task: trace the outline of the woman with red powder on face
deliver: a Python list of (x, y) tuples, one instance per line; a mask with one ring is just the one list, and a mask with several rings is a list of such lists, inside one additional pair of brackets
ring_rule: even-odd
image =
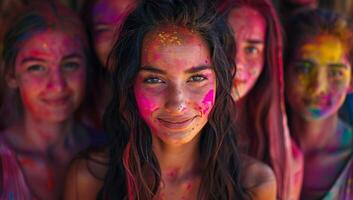
[(84, 30), (78, 17), (70, 10), (58, 4), (45, 1), (34, 1), (30, 6), (17, 20), (8, 31), (5, 37), (4, 50), (3, 54), (5, 71), (4, 75), (8, 86), (14, 93), (19, 100), (21, 109), (21, 117), (9, 127), (0, 134), (0, 199), (61, 199), (63, 184), (67, 166), (76, 153), (90, 144), (91, 140), (88, 134), (88, 129), (78, 122), (76, 115), (86, 93), (88, 69), (88, 47)]
[(353, 187), (352, 183), (353, 177), (353, 132), (350, 126), (340, 119), (338, 112), (344, 101), (347, 94), (352, 92), (352, 67), (353, 33), (345, 19), (333, 12), (322, 10), (306, 11), (292, 18), (286, 29), (288, 40), (285, 61), (286, 99), (288, 104), (289, 122), (291, 133), (298, 142), (304, 154), (304, 173), (303, 186), (301, 192), (301, 199), (349, 200), (353, 198)]
[(234, 37), (237, 45), (235, 61), (236, 65), (236, 75), (234, 79), (233, 97), (237, 103), (238, 112), (236, 117), (238, 128), (242, 135), (242, 141), (243, 151), (250, 156), (270, 165), (274, 171), (277, 179), (277, 198), (282, 199), (297, 199), (299, 194), (302, 172), (302, 156), (300, 151), (292, 141), (290, 137), (286, 123), (286, 116), (284, 106), (282, 64), (282, 38), (280, 22), (270, 1), (264, 0), (229, 0), (223, 2), (220, 6), (227, 16), (228, 22), (234, 33)]
[(86, 159), (77, 159), (68, 172), (65, 199), (172, 199), (228, 200), (239, 199), (275, 199), (276, 189), (275, 178), (272, 171), (268, 166), (256, 161), (248, 159), (239, 154), (235, 138), (234, 103), (231, 94), (234, 66), (233, 54), (227, 58), (225, 49), (234, 50), (234, 40), (225, 20), (216, 15), (213, 4), (197, 0), (146, 0), (139, 5), (127, 18), (122, 28), (118, 39), (114, 46), (109, 63), (114, 69), (113, 98), (105, 114), (105, 121), (111, 142), (107, 152), (99, 155), (108, 165), (104, 166)]

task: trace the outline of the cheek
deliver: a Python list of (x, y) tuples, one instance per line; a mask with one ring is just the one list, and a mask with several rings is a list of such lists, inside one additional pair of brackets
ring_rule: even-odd
[(345, 98), (348, 93), (349, 85), (349, 81), (347, 80), (337, 80), (339, 81), (334, 81), (334, 83), (332, 83), (332, 87), (330, 88), (329, 95), (332, 96), (332, 100), (335, 104), (335, 102), (339, 103), (344, 101)]
[(347, 70), (342, 72), (342, 77), (338, 79), (335, 79), (331, 81), (331, 84), (335, 87), (334, 90), (340, 90), (340, 91), (344, 90), (344, 91), (348, 90), (351, 84), (351, 71), (349, 70)]
[(261, 73), (263, 69), (264, 65), (263, 59), (261, 58), (256, 58), (252, 59), (237, 59), (237, 70), (242, 73), (244, 73), (248, 75), (248, 79), (257, 79), (258, 77)]
[(40, 110), (40, 106), (38, 104), (38, 96), (40, 95), (41, 89), (37, 87), (33, 87), (33, 85), (29, 85), (23, 86), (23, 85), (19, 87), (19, 90), (23, 106), (24, 106), (25, 110), (29, 110), (33, 112), (36, 112)]
[(298, 75), (298, 76), (294, 78), (294, 80), (292, 79), (291, 85), (293, 86), (295, 91), (303, 91), (301, 92), (307, 91), (307, 88), (308, 90), (310, 86), (310, 82), (314, 77), (307, 76), (303, 75)]
[(73, 92), (77, 99), (82, 99), (85, 92), (86, 82), (86, 69), (87, 68), (83, 67), (81, 69), (72, 74), (68, 76), (66, 80), (67, 80), (68, 88)]
[(214, 89), (209, 89), (203, 96), (202, 101), (197, 103), (197, 107), (198, 109), (202, 114), (202, 116), (208, 116), (208, 115), (213, 107), (215, 99), (215, 94)]
[(95, 34), (94, 37), (94, 42), (96, 46), (102, 45), (102, 44), (106, 45), (112, 42), (114, 34), (112, 33), (114, 32), (105, 32), (107, 33), (103, 33)]
[(24, 75), (19, 78), (18, 79), (19, 85), (19, 89), (22, 101), (23, 101), (24, 105), (30, 105), (33, 100), (32, 99), (37, 96), (44, 92), (45, 92), (45, 88), (47, 84), (45, 77), (28, 76)]
[(254, 63), (254, 65), (251, 65), (254, 67), (250, 68), (250, 71), (249, 74), (250, 72), (252, 79), (253, 77), (254, 81), (256, 81), (260, 75), (263, 69), (263, 62), (258, 62)]
[(113, 41), (113, 36), (109, 34), (103, 34), (96, 37), (95, 36), (94, 46), (95, 44), (95, 49), (99, 57), (106, 57), (109, 52), (111, 49)]
[(161, 106), (161, 103), (157, 95), (152, 95), (147, 92), (138, 85), (136, 85), (135, 89), (134, 87), (134, 92), (136, 100), (137, 105), (141, 116), (146, 120), (150, 118), (154, 112), (158, 110)]

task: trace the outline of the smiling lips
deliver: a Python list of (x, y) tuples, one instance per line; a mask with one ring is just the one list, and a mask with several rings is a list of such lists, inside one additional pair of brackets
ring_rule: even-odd
[(329, 97), (319, 97), (317, 98), (308, 98), (304, 99), (304, 103), (307, 105), (317, 107), (324, 107), (329, 106), (331, 105), (331, 101)]
[(65, 95), (65, 96), (53, 98), (43, 98), (42, 101), (47, 104), (47, 105), (56, 107), (65, 106), (69, 100), (70, 98), (70, 96), (69, 95)]
[(174, 129), (178, 130), (187, 128), (194, 120), (197, 116), (193, 116), (195, 117), (184, 118), (180, 117), (174, 118), (158, 118), (158, 121), (165, 127), (170, 129)]

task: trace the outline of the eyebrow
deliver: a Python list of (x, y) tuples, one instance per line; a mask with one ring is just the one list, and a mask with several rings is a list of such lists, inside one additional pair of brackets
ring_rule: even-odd
[[(342, 63), (330, 63), (332, 64), (328, 64), (327, 66), (333, 68), (348, 68), (348, 66)], [(301, 59), (294, 62), (299, 63), (308, 63), (312, 65), (316, 65), (316, 63), (309, 59)]]
[(201, 66), (192, 67), (192, 68), (185, 71), (185, 72), (190, 74), (191, 73), (195, 73), (205, 70), (213, 69), (211, 68), (213, 67), (205, 65), (201, 65)]
[(165, 75), (166, 74), (163, 70), (150, 66), (143, 66), (138, 70), (143, 71), (147, 71), (151, 72)]
[(29, 56), (31, 57), (28, 57), (24, 58), (21, 62), (21, 64), (28, 62), (34, 62), (32, 61), (37, 62), (45, 62), (45, 60), (40, 58)]
[(296, 63), (308, 63), (312, 65), (315, 65), (315, 62), (313, 60), (309, 59), (297, 59), (293, 61)]
[[(36, 57), (31, 56), (29, 57), (24, 58), (21, 62), (21, 64), (28, 62), (46, 62), (46, 60)], [(63, 57), (63, 60), (67, 60), (77, 58), (81, 58), (83, 57), (79, 54), (77, 53), (73, 53), (71, 54), (70, 54), (66, 56)]]
[(348, 66), (342, 63), (332, 63), (328, 65), (329, 67), (338, 68), (348, 68)]
[[(212, 67), (207, 65), (203, 65), (199, 66), (193, 67), (192, 68), (185, 70), (185, 73), (191, 74), (194, 73), (200, 72), (200, 71), (212, 69)], [(156, 68), (152, 66), (142, 66), (140, 69), (140, 71), (147, 71), (160, 74), (165, 75), (166, 73), (166, 72), (160, 69)]]
[(249, 39), (251, 40), (246, 40), (247, 43), (254, 44), (264, 44), (264, 41), (260, 40), (255, 40)]
[(65, 60), (79, 58), (83, 58), (81, 57), (83, 56), (78, 53), (74, 53), (64, 56), (62, 60)]

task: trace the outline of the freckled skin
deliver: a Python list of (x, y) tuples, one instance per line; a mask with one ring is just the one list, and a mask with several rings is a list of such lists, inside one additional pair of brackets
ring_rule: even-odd
[(91, 15), (93, 23), (93, 36), (95, 49), (99, 59), (102, 65), (104, 66), (115, 39), (117, 36), (116, 31), (123, 22), (129, 10), (136, 4), (136, 0), (98, 0), (94, 6), (92, 10), (92, 15)]
[[(234, 38), (237, 45), (235, 62), (237, 67), (236, 76), (234, 80), (234, 86), (236, 90), (237, 95), (234, 95), (235, 99), (239, 99), (245, 96), (252, 89), (259, 77), (262, 71), (263, 71), (264, 63), (265, 39), (266, 35), (266, 22), (262, 15), (257, 11), (251, 8), (244, 6), (244, 7), (233, 9), (230, 13), (228, 18), (228, 22), (233, 30), (234, 34)], [(251, 42), (256, 40), (256, 43)]]
[[(210, 67), (211, 61), (208, 48), (205, 42), (200, 37), (186, 29), (182, 29), (177, 27), (167, 26), (158, 28), (146, 36), (143, 43), (143, 48), (141, 60), (141, 67), (149, 66), (164, 71), (164, 74), (155, 73), (147, 70), (141, 70), (138, 74), (134, 87), (134, 91), (138, 107), (140, 114), (152, 131), (154, 137), (166, 144), (179, 145), (187, 143), (193, 139), (201, 130), (208, 120), (208, 116), (214, 103), (216, 86), (215, 73)], [(195, 73), (187, 73), (186, 71), (199, 66), (208, 66), (208, 68)], [(160, 33), (167, 34), (171, 34), (176, 39), (170, 40), (165, 40), (160, 37)], [(186, 121), (187, 125), (180, 127), (174, 127), (174, 125)], [(147, 83), (146, 80), (156, 81), (158, 83)], [(198, 78), (202, 79), (200, 82)]]
[[(345, 52), (343, 44), (337, 39), (332, 36), (326, 35), (321, 35), (314, 38), (310, 38), (301, 45), (295, 53), (286, 75), (286, 92), (288, 101), (293, 111), (307, 120), (321, 120), (326, 118), (337, 112), (343, 103), (350, 87), (351, 75), (351, 67)], [(341, 67), (334, 65), (342, 65)]]
[[(80, 41), (76, 36), (67, 34), (57, 31), (48, 30), (44, 32), (36, 34), (22, 44), (15, 62), (15, 76), (11, 81), (13, 86), (18, 88), (24, 106), (25, 114), (44, 121), (60, 122), (68, 119), (78, 107), (81, 102), (84, 95), (84, 90), (86, 78), (86, 65)], [(74, 57), (64, 58), (70, 55)]]
[(184, 28), (167, 25), (158, 27), (146, 35), (143, 42), (140, 70), (135, 81), (134, 88), (134, 92), (140, 115), (147, 124), (152, 133), (152, 140), (153, 148), (161, 166), (162, 180), (158, 194), (153, 198), (157, 200), (192, 199), (196, 199), (201, 177), (199, 163), (199, 150), (199, 136), (202, 129), (208, 121), (208, 116), (211, 111), (214, 104), (216, 91), (216, 80), (215, 73), (211, 66), (210, 52), (205, 42), (196, 33)]

